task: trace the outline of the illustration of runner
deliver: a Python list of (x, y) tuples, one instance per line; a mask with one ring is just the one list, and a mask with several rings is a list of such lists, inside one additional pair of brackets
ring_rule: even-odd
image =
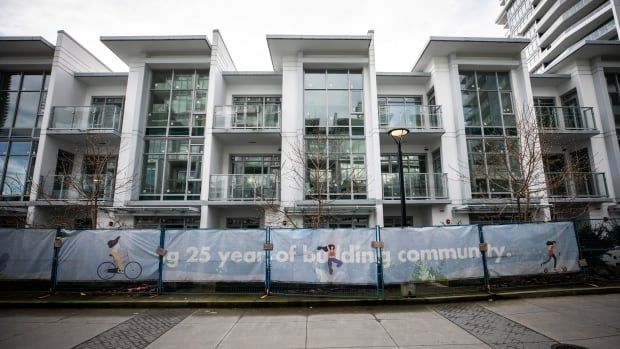
[(120, 243), (119, 244), (120, 236), (117, 236), (116, 238), (108, 241), (107, 244), (110, 249), (111, 249), (110, 254), (113, 258), (118, 272), (123, 274), (124, 270), (124, 266), (125, 258), (121, 252)]
[(557, 262), (557, 258), (555, 254), (556, 242), (557, 241), (547, 241), (546, 244), (547, 250), (547, 254), (548, 258), (544, 261), (541, 264), (541, 266), (545, 265), (553, 259), (554, 261), (553, 266), (554, 270), (556, 270)]
[(330, 275), (333, 275), (333, 269), (332, 264), (335, 263), (337, 268), (341, 267), (343, 263), (343, 262), (336, 258), (336, 248), (334, 244), (329, 244), (326, 246), (319, 246), (318, 245), (317, 250), (322, 250), (328, 253), (328, 270)]

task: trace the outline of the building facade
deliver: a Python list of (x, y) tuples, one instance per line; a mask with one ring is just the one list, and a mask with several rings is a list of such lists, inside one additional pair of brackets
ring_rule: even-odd
[(219, 31), (214, 31), (210, 40), (205, 36), (101, 37), (101, 41), (130, 67), (127, 73), (113, 72), (66, 33), (60, 30), (55, 46), (38, 37), (0, 37), (0, 85), (2, 192), (0, 223), (4, 226), (48, 226), (252, 228), (266, 226), (308, 226), (353, 227), (401, 225), (398, 148), (386, 131), (401, 126), (410, 131), (403, 143), (403, 166), (408, 225), (437, 225), (500, 221), (619, 217), (620, 169), (620, 57), (619, 42), (593, 41), (566, 55), (545, 74), (532, 74), (524, 53), (531, 41), (521, 38), (459, 38), (431, 37), (410, 72), (376, 72), (373, 31), (357, 36), (317, 36), (267, 35), (267, 42), (273, 66), (271, 71), (238, 71)]

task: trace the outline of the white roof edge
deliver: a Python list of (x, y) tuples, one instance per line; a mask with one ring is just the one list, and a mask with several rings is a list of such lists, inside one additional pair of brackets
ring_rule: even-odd
[(530, 78), (533, 79), (570, 79), (572, 75), (568, 74), (556, 74), (548, 73), (544, 73), (542, 74), (530, 74)]
[(112, 71), (113, 70), (100, 59), (89, 50), (85, 47), (77, 40), (70, 35), (70, 34), (63, 30), (59, 30), (58, 33), (62, 33), (62, 34), (67, 36), (70, 39), (77, 45), (82, 49), (85, 51), (93, 58), (110, 71)]
[(128, 77), (128, 72), (75, 72), (73, 77)]
[(406, 77), (431, 77), (431, 73), (423, 72), (377, 72), (376, 75), (379, 76), (387, 76)]
[(51, 43), (41, 36), (0, 36), (0, 41), (39, 41), (53, 50), (55, 49), (55, 45), (51, 44)]
[(158, 35), (156, 36), (100, 36), (100, 41), (145, 41), (180, 40), (205, 40), (211, 50), (211, 44), (207, 36), (208, 35)]
[(372, 35), (368, 34), (369, 35), (292, 35), (270, 34), (266, 35), (267, 40), (372, 40)]

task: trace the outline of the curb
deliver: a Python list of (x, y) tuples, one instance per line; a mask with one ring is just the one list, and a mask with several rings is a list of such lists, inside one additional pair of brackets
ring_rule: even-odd
[(530, 298), (570, 296), (620, 293), (620, 286), (601, 287), (517, 291), (490, 293), (481, 293), (465, 295), (410, 298), (364, 299), (296, 299), (294, 295), (286, 298), (259, 299), (253, 298), (245, 300), (228, 301), (189, 299), (161, 299), (153, 298), (146, 300), (135, 299), (117, 300), (8, 300), (0, 301), (0, 307), (7, 308), (271, 308), (294, 307), (332, 307), (355, 306), (402, 305), (413, 305), (502, 300)]

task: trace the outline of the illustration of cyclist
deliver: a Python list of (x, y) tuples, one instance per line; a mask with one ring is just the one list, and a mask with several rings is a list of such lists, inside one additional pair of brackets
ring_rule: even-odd
[(555, 272), (557, 265), (557, 258), (555, 254), (556, 250), (556, 241), (548, 241), (546, 242), (547, 252), (547, 259), (541, 263), (541, 267), (549, 262), (553, 259), (553, 266)]
[(115, 271), (108, 271), (113, 272), (123, 273), (124, 271), (125, 256), (121, 253), (121, 249), (119, 241), (121, 236), (117, 236), (116, 238), (108, 241), (107, 244), (110, 249), (110, 255), (113, 258), (116, 269)]

